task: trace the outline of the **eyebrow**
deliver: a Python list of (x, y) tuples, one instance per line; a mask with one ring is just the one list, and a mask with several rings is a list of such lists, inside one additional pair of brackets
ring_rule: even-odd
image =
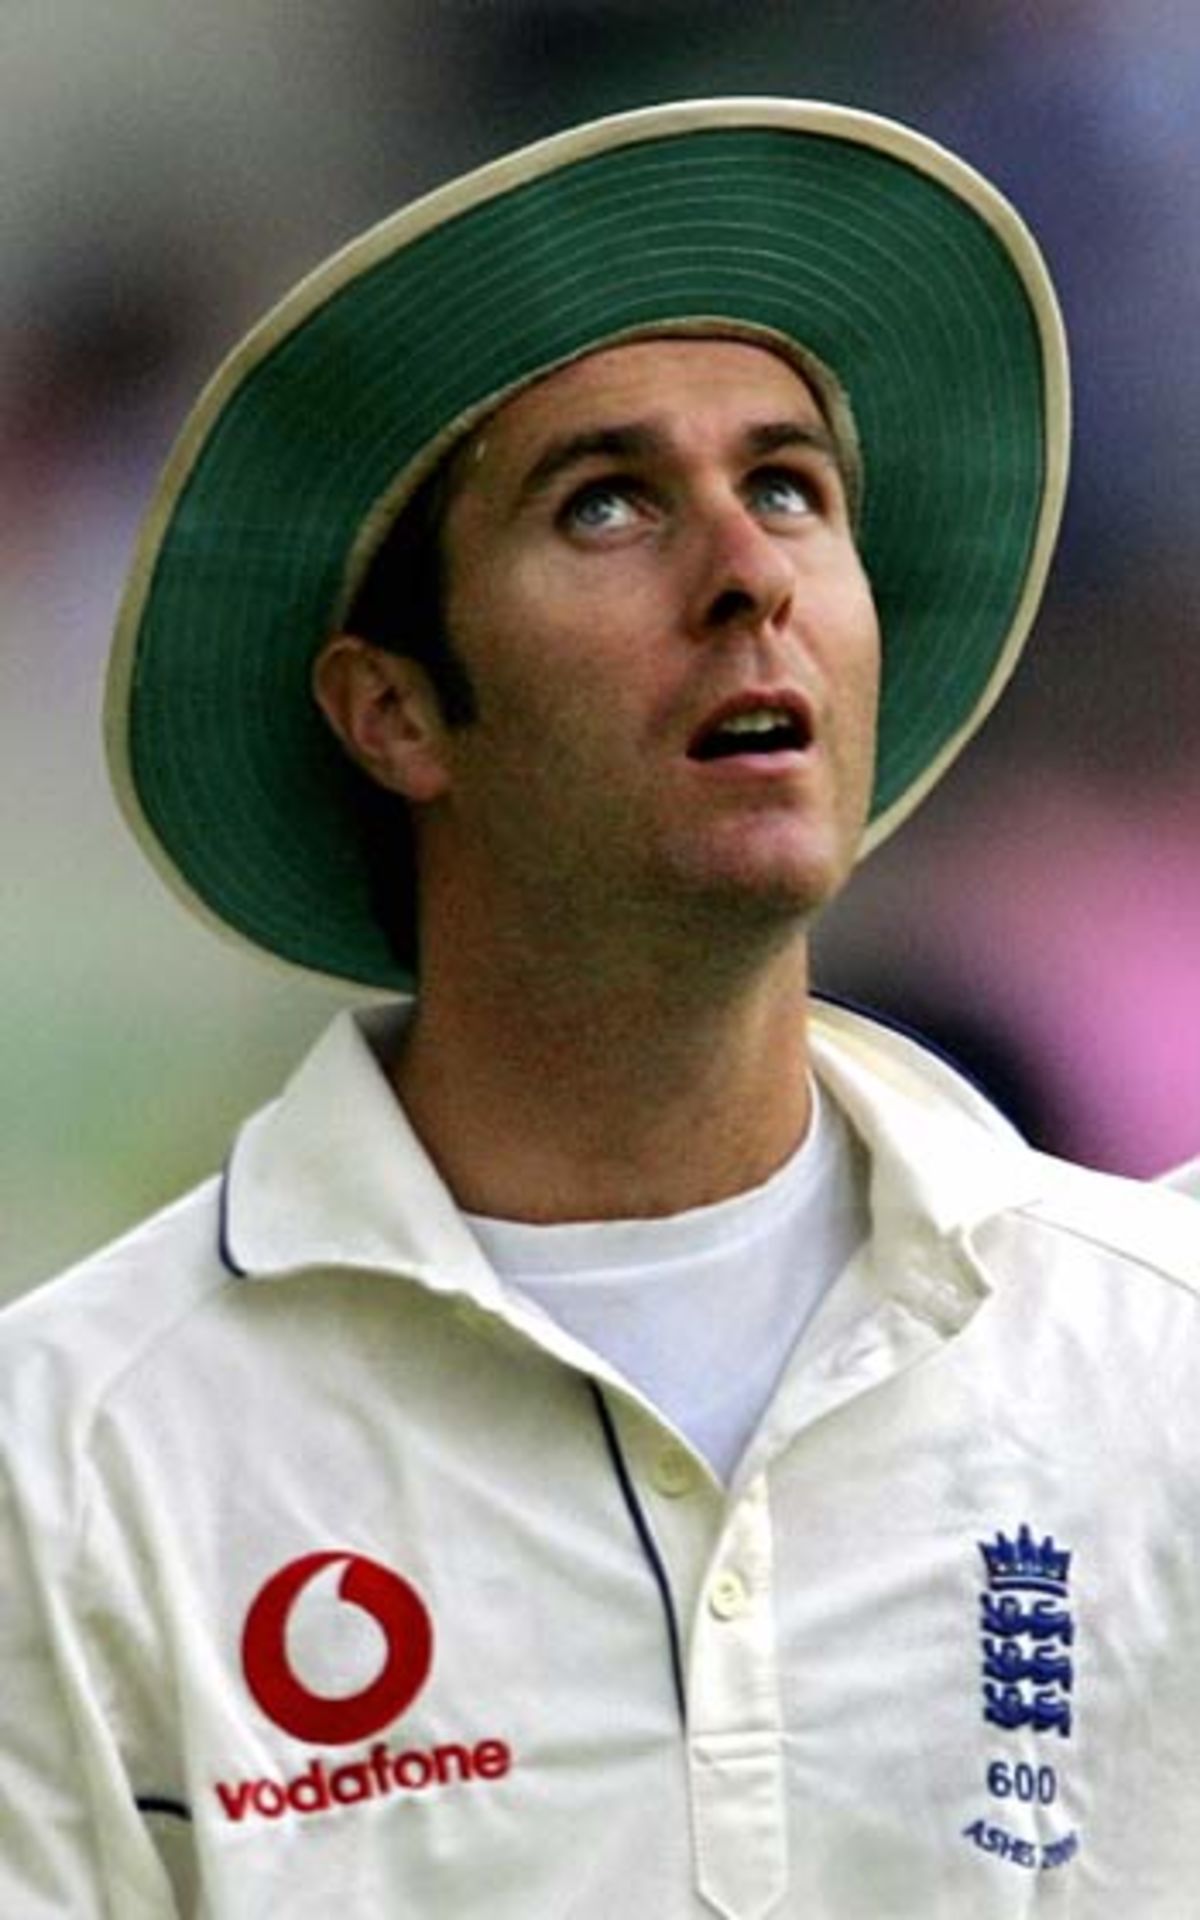
[(522, 479), (517, 496), (517, 506), (522, 507), (544, 492), (563, 472), (594, 458), (625, 460), (648, 457), (665, 450), (665, 438), (657, 429), (643, 424), (626, 425), (583, 430), (551, 441)]
[(827, 459), (840, 469), (841, 463), (837, 442), (831, 431), (822, 424), (783, 420), (752, 427), (746, 437), (747, 450), (759, 457), (790, 448), (812, 451)]
[[(542, 494), (565, 472), (594, 458), (622, 461), (660, 456), (669, 450), (669, 440), (659, 429), (647, 423), (634, 423), (584, 430), (551, 441), (521, 480), (515, 503), (518, 511)], [(754, 424), (746, 430), (741, 443), (744, 455), (758, 459), (789, 448), (812, 451), (831, 462), (840, 473), (842, 469), (837, 442), (824, 425), (785, 419)]]

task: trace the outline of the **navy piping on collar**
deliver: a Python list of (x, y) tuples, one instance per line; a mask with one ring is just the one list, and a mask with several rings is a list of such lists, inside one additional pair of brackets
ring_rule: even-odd
[(681, 1724), (686, 1731), (687, 1709), (677, 1617), (668, 1578), (658, 1547), (640, 1503), (621, 1449), (619, 1438), (608, 1405), (597, 1382), (590, 1378), (587, 1383), (591, 1392), (612, 1465), (638, 1540), (658, 1587), (666, 1623), (673, 1683)]
[(135, 1804), (140, 1813), (167, 1815), (191, 1823), (193, 1818), (191, 1809), (183, 1802), (167, 1796), (151, 1795), (140, 1795), (135, 1797)]
[(951, 1070), (1002, 1116), (1021, 1138), (1025, 1138), (1025, 1131), (993, 1088), (987, 1085), (977, 1072), (954, 1052), (920, 1028), (896, 1014), (850, 996), (823, 990), (814, 990), (809, 997), (815, 1002), (856, 1015), (909, 1042)]
[(222, 1169), (219, 1194), (218, 1239), (218, 1254), (222, 1264), (236, 1278), (249, 1278), (248, 1272), (236, 1260), (233, 1254), (229, 1230), (229, 1193), (232, 1153)]

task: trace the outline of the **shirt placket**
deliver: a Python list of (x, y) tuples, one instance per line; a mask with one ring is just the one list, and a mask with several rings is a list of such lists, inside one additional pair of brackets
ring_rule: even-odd
[(656, 1545), (682, 1654), (685, 1750), (697, 1892), (706, 1909), (730, 1920), (756, 1920), (781, 1911), (789, 1886), (788, 1823), (778, 1621), (787, 1610), (775, 1592), (774, 1525), (769, 1476), (778, 1456), (800, 1444), (805, 1429), (929, 1355), (972, 1314), (982, 1295), (969, 1270), (917, 1248), (896, 1246), (887, 1288), (879, 1286), (870, 1248), (852, 1262), (839, 1283), (838, 1313), (826, 1313), (793, 1353), (754, 1441), (729, 1490), (724, 1489), (682, 1436), (671, 1432), (646, 1403), (619, 1392), (609, 1400), (638, 1503)]
[(730, 1920), (760, 1920), (781, 1900), (787, 1885), (787, 1837), (782, 1728), (773, 1586), (772, 1526), (766, 1479), (760, 1475), (751, 1481), (731, 1504), (700, 1593), (693, 1621), (688, 1672), (688, 1767), (698, 1889), (708, 1906)]
[(772, 1528), (766, 1474), (752, 1478), (731, 1499), (684, 1440), (667, 1432), (648, 1410), (614, 1399), (615, 1418), (645, 1513), (662, 1559), (683, 1645), (685, 1712), (683, 1737), (691, 1816), (696, 1890), (706, 1909), (732, 1920), (755, 1920), (769, 1913), (787, 1890), (787, 1848), (777, 1644), (774, 1630)]

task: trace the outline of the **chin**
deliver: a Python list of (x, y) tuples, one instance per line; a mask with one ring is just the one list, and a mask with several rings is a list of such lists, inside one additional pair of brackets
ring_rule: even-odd
[(765, 940), (772, 946), (805, 934), (814, 919), (840, 889), (840, 875), (810, 870), (802, 874), (729, 873), (711, 874), (685, 890), (691, 910), (684, 904), (683, 920), (694, 918), (704, 925), (707, 938), (720, 941), (724, 947), (743, 939), (753, 942)]
[(734, 902), (740, 900), (748, 909), (758, 905), (765, 911), (809, 918), (841, 892), (853, 869), (858, 845), (857, 839), (850, 845), (843, 843), (743, 850), (723, 871), (719, 866), (710, 876), (715, 890)]

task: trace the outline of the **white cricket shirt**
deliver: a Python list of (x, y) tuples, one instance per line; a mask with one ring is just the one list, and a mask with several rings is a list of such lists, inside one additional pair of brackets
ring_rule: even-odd
[(534, 1307), (506, 1295), (407, 1125), (354, 1023), (337, 1023), (276, 1104), (251, 1121), (217, 1180), (0, 1318), (0, 1752), (0, 1915), (18, 1920), (647, 1920), (1191, 1920), (1200, 1910), (1200, 1332), (1195, 1202), (1162, 1190), (1070, 1171), (1031, 1153), (945, 1067), (866, 1021), (827, 1008), (813, 1015), (814, 1067), (871, 1155), (871, 1237), (809, 1322), (729, 1488), (637, 1391)]

